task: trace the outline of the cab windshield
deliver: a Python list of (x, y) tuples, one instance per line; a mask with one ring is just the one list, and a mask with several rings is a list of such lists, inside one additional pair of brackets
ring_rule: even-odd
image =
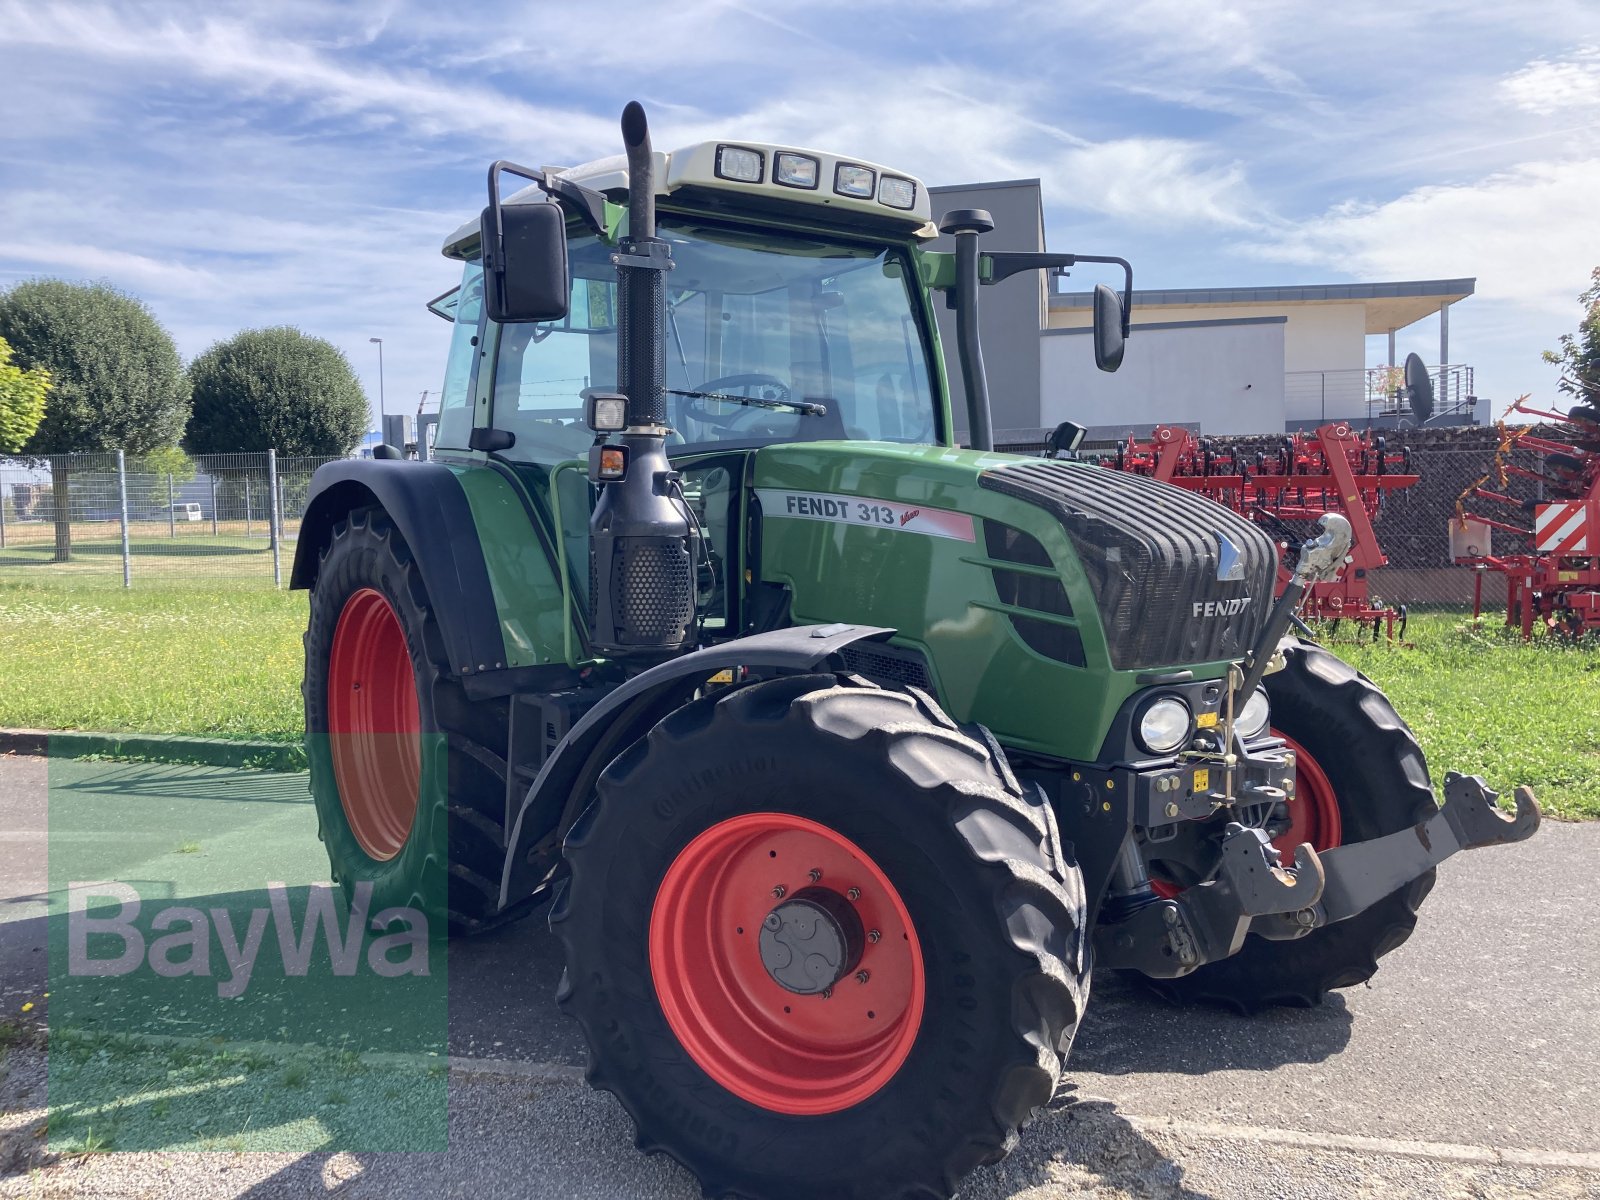
[[(740, 229), (664, 214), (658, 234), (671, 244), (675, 268), (668, 274), (664, 323), (669, 449), (847, 438), (918, 443), (936, 442), (938, 434), (927, 352), (916, 315), (909, 257), (903, 250), (831, 241), (827, 237)], [(582, 456), (594, 439), (583, 422), (582, 390), (617, 388), (617, 287), (611, 247), (589, 233), (568, 240), (573, 284), (569, 317), (560, 323), (506, 325), (501, 329), (493, 386), (493, 425), (517, 435), (509, 457), (548, 462)]]

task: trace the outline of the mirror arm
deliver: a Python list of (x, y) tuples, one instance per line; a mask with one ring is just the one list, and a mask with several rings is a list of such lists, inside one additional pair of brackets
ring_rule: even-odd
[(1034, 252), (987, 252), (982, 256), (988, 269), (981, 282), (986, 285), (993, 285), (1023, 271), (1073, 267), (1082, 256), (1069, 254)]
[(606, 233), (605, 200), (603, 195), (563, 176), (547, 176), (545, 172), (503, 160), (498, 160), (490, 166), (488, 174), (488, 192), (490, 205), (495, 210), (496, 236), (504, 236), (499, 216), (501, 205), (499, 179), (502, 172), (512, 174), (530, 181), (546, 194), (557, 200), (565, 200), (591, 231), (602, 237)]

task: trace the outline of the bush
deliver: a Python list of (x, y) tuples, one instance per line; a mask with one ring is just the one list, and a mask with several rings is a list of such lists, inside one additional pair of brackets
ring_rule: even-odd
[(213, 454), (259, 451), (274, 447), (283, 456), (343, 456), (355, 448), (367, 426), (369, 411), (366, 396), (344, 355), (330, 343), (287, 326), (244, 331), (207, 349), (189, 368), (194, 400), (185, 444), (192, 453)]
[(38, 455), (122, 449), (138, 454), (177, 444), (189, 415), (189, 386), (173, 341), (144, 303), (104, 283), (78, 284), (48, 278), (22, 282), (0, 296), (0, 336), (10, 343), (17, 366), (26, 370), (45, 368), (52, 376), (41, 423), (22, 448), (24, 453)]

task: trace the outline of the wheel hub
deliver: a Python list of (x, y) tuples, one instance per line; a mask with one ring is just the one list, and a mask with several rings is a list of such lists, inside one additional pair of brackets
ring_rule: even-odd
[(803, 890), (770, 911), (764, 919), (759, 940), (760, 958), (770, 977), (788, 991), (801, 995), (819, 995), (829, 990), (859, 963), (865, 939), (861, 919), (846, 898), (827, 888), (812, 887)]

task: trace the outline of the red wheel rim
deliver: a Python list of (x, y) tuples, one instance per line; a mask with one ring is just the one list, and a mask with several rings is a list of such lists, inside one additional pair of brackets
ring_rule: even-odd
[(1301, 745), (1281, 731), (1273, 730), (1296, 755), (1295, 792), (1287, 801), (1291, 824), (1272, 842), (1287, 861), (1292, 861), (1293, 852), (1299, 844), (1308, 843), (1319, 852), (1342, 845), (1342, 824), (1336, 792), (1319, 763)]
[[(867, 1099), (886, 1085), (906, 1060), (921, 1024), (925, 992), (924, 966), (917, 936), (899, 893), (874, 861), (854, 843), (817, 822), (786, 814), (755, 812), (720, 822), (696, 837), (670, 865), (653, 904), (649, 942), (651, 974), (666, 1020), (690, 1056), (717, 1084), (754, 1105), (783, 1114), (816, 1115), (839, 1111)], [(831, 997), (798, 994), (779, 985), (762, 962), (759, 939), (764, 918), (781, 902), (773, 893), (780, 886), (788, 896), (810, 887), (827, 888), (848, 899), (867, 933), (860, 960), (833, 988)]]
[(335, 781), (347, 822), (360, 848), (373, 859), (383, 861), (394, 858), (405, 844), (415, 818), (421, 773), (419, 705), (414, 674), (402, 627), (391, 605), (379, 591), (365, 587), (352, 594), (343, 607), (334, 633), (328, 671), (328, 728)]

